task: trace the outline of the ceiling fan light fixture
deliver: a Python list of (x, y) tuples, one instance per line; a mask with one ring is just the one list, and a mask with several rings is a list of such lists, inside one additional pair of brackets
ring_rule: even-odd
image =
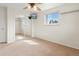
[(42, 10), (36, 5), (38, 4), (35, 3), (28, 3), (28, 7), (27, 5), (24, 9), (28, 9), (27, 10), (35, 12), (36, 11), (37, 12)]
[(31, 7), (32, 6), (28, 5), (28, 9), (31, 9)]
[(37, 9), (36, 5), (35, 7), (34, 5), (33, 10), (36, 11)]

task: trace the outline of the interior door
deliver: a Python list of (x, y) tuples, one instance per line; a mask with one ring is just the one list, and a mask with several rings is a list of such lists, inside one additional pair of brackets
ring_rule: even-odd
[(0, 42), (6, 42), (7, 40), (7, 30), (6, 32), (7, 28), (7, 17), (6, 12), (6, 8), (0, 8)]

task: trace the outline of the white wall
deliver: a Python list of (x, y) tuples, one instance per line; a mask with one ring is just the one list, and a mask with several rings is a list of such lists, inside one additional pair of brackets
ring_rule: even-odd
[(60, 22), (60, 24), (56, 26), (54, 26), (44, 25), (44, 18), (45, 20), (44, 16), (47, 14), (55, 11), (58, 10), (60, 13), (74, 10), (78, 9), (79, 11), (79, 4), (66, 4), (58, 8), (48, 10), (39, 14), (37, 21), (35, 21), (35, 37), (36, 37), (47, 40), (53, 42), (61, 44), (67, 46), (79, 49), (79, 25), (78, 27), (79, 23), (79, 12), (75, 13), (65, 14), (61, 15)]
[(15, 30), (16, 28), (15, 32), (16, 34), (21, 33), (22, 33), (21, 22), (19, 18), (17, 20), (16, 18), (15, 25)]
[(28, 19), (28, 12), (25, 18), (22, 18), (21, 25), (22, 30), (23, 34), (30, 36), (31, 36), (31, 20)]
[(7, 12), (6, 14), (7, 10), (5, 7), (0, 7), (0, 42), (6, 42), (7, 40)]

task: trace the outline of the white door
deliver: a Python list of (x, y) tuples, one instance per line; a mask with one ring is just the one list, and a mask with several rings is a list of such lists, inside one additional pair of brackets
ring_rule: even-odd
[(7, 40), (7, 30), (6, 32), (7, 26), (7, 17), (6, 12), (6, 8), (0, 8), (0, 42), (6, 42)]

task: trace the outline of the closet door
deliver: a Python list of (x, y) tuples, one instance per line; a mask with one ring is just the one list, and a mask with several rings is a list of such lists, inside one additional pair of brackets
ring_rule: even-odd
[(0, 7), (0, 44), (2, 42), (6, 42), (7, 40), (7, 12), (6, 8), (4, 8)]

